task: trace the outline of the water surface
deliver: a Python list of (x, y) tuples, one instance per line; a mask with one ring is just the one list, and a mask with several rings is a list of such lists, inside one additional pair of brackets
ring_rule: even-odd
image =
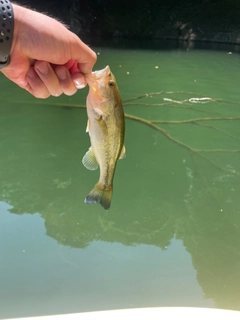
[[(90, 172), (83, 167), (81, 160), (89, 146), (89, 138), (85, 131), (87, 119), (84, 107), (87, 89), (80, 91), (73, 97), (65, 97), (37, 100), (1, 76), (0, 139), (0, 318), (138, 307), (179, 306), (213, 307), (240, 310), (240, 154), (239, 54), (229, 47), (218, 50), (169, 49), (160, 50), (155, 44), (154, 49), (115, 49), (108, 47), (95, 47), (98, 57), (96, 69), (100, 69), (109, 64), (117, 79), (124, 103), (126, 118), (126, 141), (127, 157), (118, 163), (114, 184), (114, 193), (110, 212), (105, 212), (99, 205), (85, 205), (83, 200), (98, 179), (99, 172)], [(206, 103), (200, 103), (203, 97), (210, 98)]]

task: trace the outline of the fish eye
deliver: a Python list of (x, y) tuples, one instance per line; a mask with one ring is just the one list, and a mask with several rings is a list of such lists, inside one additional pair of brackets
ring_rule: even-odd
[(109, 88), (110, 87), (113, 87), (115, 85), (114, 81), (110, 80), (108, 83)]

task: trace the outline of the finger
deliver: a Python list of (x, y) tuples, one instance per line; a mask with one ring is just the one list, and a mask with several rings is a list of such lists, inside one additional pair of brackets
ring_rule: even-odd
[(74, 61), (74, 62), (69, 69), (69, 70), (71, 74), (77, 73), (81, 72), (80, 71), (78, 67), (78, 65), (76, 61)]
[(70, 72), (71, 74), (77, 72), (79, 72), (79, 69), (77, 68), (73, 70), (73, 67), (74, 69), (76, 65), (77, 67), (77, 63), (76, 61), (71, 59), (72, 60), (70, 60), (66, 63), (64, 65)]
[(64, 66), (68, 69), (71, 75), (73, 81), (77, 89), (81, 89), (85, 87), (87, 85), (87, 81), (86, 81), (84, 76), (80, 71), (78, 67), (78, 66), (77, 62), (73, 60), (69, 60)]
[(71, 48), (72, 55), (72, 59), (77, 61), (78, 65), (78, 69), (84, 74), (88, 74), (92, 72), (92, 69), (95, 63), (96, 63), (97, 57), (96, 53), (92, 50), (84, 43), (78, 38), (78, 44), (77, 46), (75, 40)]
[(71, 75), (71, 77), (77, 89), (81, 89), (85, 87), (87, 84), (87, 82), (84, 76), (80, 71), (78, 67), (78, 63), (74, 60), (70, 59), (66, 64), (63, 65), (69, 70), (69, 72)]
[(80, 89), (84, 88), (87, 84), (86, 80), (83, 74), (81, 73), (75, 73), (71, 76), (76, 88), (79, 89)]
[(57, 66), (53, 68), (58, 78), (59, 83), (64, 94), (69, 95), (69, 96), (74, 94), (77, 90), (76, 86), (73, 81), (71, 77), (70, 73), (66, 67), (62, 66)]
[(25, 86), (26, 90), (30, 92), (31, 94), (37, 98), (46, 98), (50, 96), (50, 94), (45, 85), (39, 77), (32, 66), (31, 66), (28, 71), (26, 75), (26, 78), (28, 82), (28, 84), (29, 85)]
[(97, 56), (95, 52), (91, 50), (91, 49), (84, 44), (87, 48), (85, 48), (88, 54), (86, 58), (86, 59), (81, 58), (80, 61), (76, 61), (78, 62), (78, 67), (80, 71), (84, 74), (88, 74), (92, 72), (92, 69), (97, 60)]
[(59, 80), (53, 69), (49, 63), (44, 61), (36, 61), (34, 65), (34, 69), (38, 75), (39, 77), (45, 85), (51, 96), (58, 96), (62, 94), (62, 89), (60, 85)]

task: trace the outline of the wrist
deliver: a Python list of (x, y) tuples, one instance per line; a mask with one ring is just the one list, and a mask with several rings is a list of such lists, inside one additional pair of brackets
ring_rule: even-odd
[(4, 68), (5, 67), (9, 64), (10, 60), (10, 55), (12, 44), (13, 39), (14, 23), (14, 17), (13, 8), (9, 0), (3, 0), (1, 1), (0, 12), (0, 69)]

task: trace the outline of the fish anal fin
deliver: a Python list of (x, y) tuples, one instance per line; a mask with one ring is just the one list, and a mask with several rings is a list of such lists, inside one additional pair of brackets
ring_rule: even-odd
[(90, 124), (89, 118), (87, 122), (86, 132), (89, 132)]
[(91, 146), (84, 156), (82, 160), (83, 165), (89, 170), (96, 170), (98, 167), (98, 163), (95, 156), (93, 151), (92, 148)]
[(120, 159), (124, 159), (126, 156), (126, 150), (125, 145), (123, 145), (119, 158)]

